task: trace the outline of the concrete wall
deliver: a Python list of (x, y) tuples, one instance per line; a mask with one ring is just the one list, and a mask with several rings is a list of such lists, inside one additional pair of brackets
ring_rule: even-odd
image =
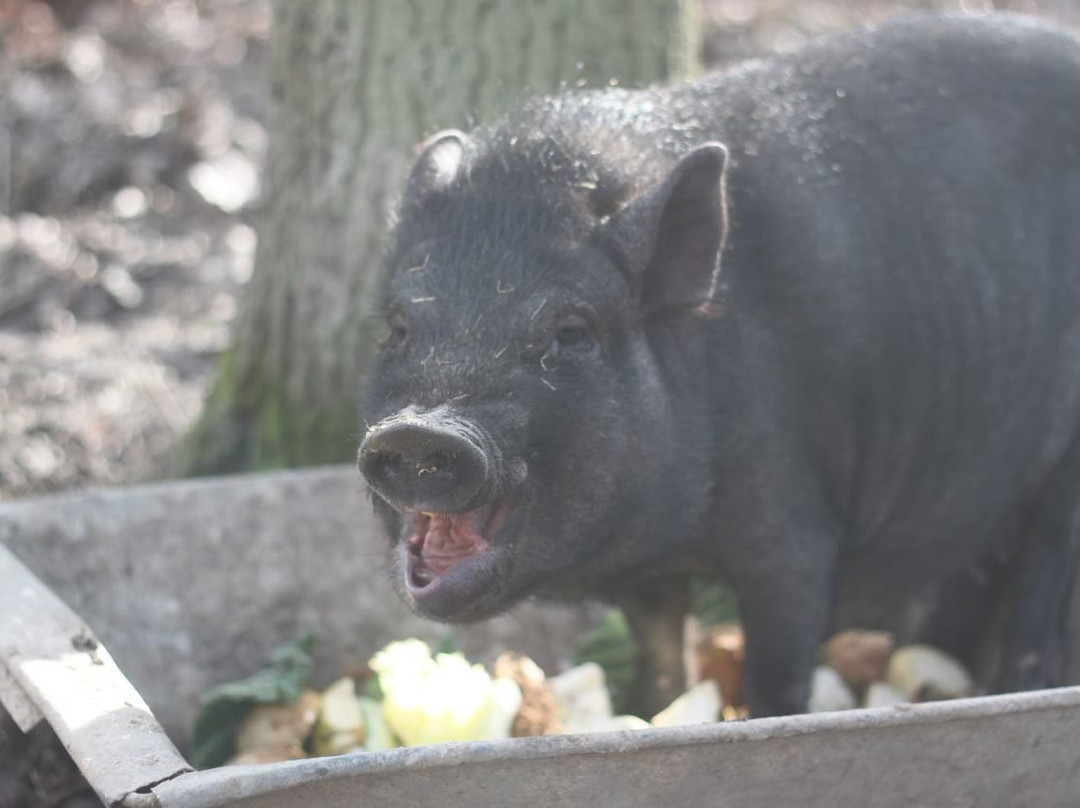
[[(309, 628), (318, 632), (316, 684), (326, 684), (351, 663), (362, 663), (389, 640), (417, 636), (436, 641), (452, 630), (407, 613), (387, 581), (384, 541), (352, 467), (311, 470), (171, 483), (0, 505), (0, 541), (87, 621), (181, 749), (185, 747), (200, 695), (218, 682), (248, 676), (263, 664), (272, 647)], [(501, 649), (523, 650), (547, 666), (568, 654), (587, 619), (585, 609), (525, 604), (512, 614), (474, 627), (452, 629), (455, 639), (471, 658), (484, 662)]]

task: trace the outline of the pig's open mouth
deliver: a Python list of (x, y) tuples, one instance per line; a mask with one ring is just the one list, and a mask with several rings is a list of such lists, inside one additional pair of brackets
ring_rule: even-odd
[[(406, 527), (406, 545), (408, 557), (406, 583), (410, 594), (421, 608), (429, 601), (440, 601), (448, 597), (457, 600), (463, 596), (468, 599), (474, 587), (486, 576), (479, 574), (486, 565), (484, 557), (490, 553), (492, 539), (514, 510), (512, 497), (504, 497), (473, 510), (460, 514), (416, 512), (402, 514)], [(456, 598), (448, 590), (455, 590)]]

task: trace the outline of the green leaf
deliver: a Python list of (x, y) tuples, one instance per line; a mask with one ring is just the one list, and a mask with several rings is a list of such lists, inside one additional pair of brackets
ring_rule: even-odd
[(433, 651), (433, 656), (443, 653), (455, 653), (461, 650), (459, 646), (454, 632), (450, 631), (442, 636), (437, 647)]
[(604, 614), (600, 621), (580, 638), (574, 652), (573, 661), (575, 666), (589, 661), (598, 663), (604, 671), (606, 684), (611, 696), (613, 710), (619, 715), (626, 710), (625, 704), (636, 674), (636, 657), (634, 643), (624, 614), (618, 609), (611, 609)]
[(712, 626), (722, 623), (738, 620), (737, 605), (734, 593), (726, 586), (710, 581), (699, 579), (692, 579), (690, 583), (691, 601), (691, 610), (698, 618), (701, 624), (706, 627)]
[(267, 666), (250, 677), (218, 686), (205, 695), (195, 722), (190, 759), (193, 765), (200, 769), (222, 765), (236, 754), (235, 740), (236, 732), (252, 707), (258, 704), (296, 703), (311, 675), (313, 664), (311, 652), (315, 642), (315, 632), (307, 631), (291, 642), (279, 646), (272, 652)]
[(358, 695), (367, 697), (375, 701), (380, 702), (384, 698), (379, 681), (378, 676), (372, 673), (363, 678), (358, 684)]

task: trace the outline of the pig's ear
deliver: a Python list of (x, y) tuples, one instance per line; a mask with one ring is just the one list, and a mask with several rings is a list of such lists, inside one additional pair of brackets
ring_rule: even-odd
[(662, 181), (632, 200), (611, 219), (610, 232), (628, 267), (642, 278), (643, 305), (647, 314), (673, 307), (698, 308), (707, 313), (715, 307), (721, 256), (727, 233), (728, 221), (725, 193), (725, 181), (728, 153), (724, 145), (714, 142), (702, 145), (683, 157)]
[(457, 177), (461, 169), (467, 138), (465, 134), (456, 130), (446, 130), (434, 134), (420, 145), (419, 152), (406, 184), (405, 195), (405, 203), (420, 202), (431, 195), (447, 189)]

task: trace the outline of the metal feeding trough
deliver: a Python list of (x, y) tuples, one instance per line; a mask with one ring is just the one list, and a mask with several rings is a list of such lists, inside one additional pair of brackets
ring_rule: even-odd
[[(245, 676), (260, 665), (272, 647), (309, 627), (319, 631), (321, 680), (328, 681), (346, 660), (362, 660), (389, 639), (416, 636), (434, 639), (447, 630), (405, 614), (385, 583), (381, 547), (352, 470), (332, 469), (180, 483), (0, 506), (0, 700), (22, 729), (47, 720), (107, 806), (182, 808), (231, 805), (270, 808), (298, 806), (548, 805), (889, 806), (1075, 806), (1080, 804), (1080, 687), (912, 706), (676, 728), (442, 745), (195, 772), (174, 745), (184, 748), (199, 695), (221, 681)], [(567, 652), (587, 617), (584, 610), (527, 605), (509, 616), (453, 634), (471, 658), (484, 659), (505, 648), (521, 649), (544, 664)]]

